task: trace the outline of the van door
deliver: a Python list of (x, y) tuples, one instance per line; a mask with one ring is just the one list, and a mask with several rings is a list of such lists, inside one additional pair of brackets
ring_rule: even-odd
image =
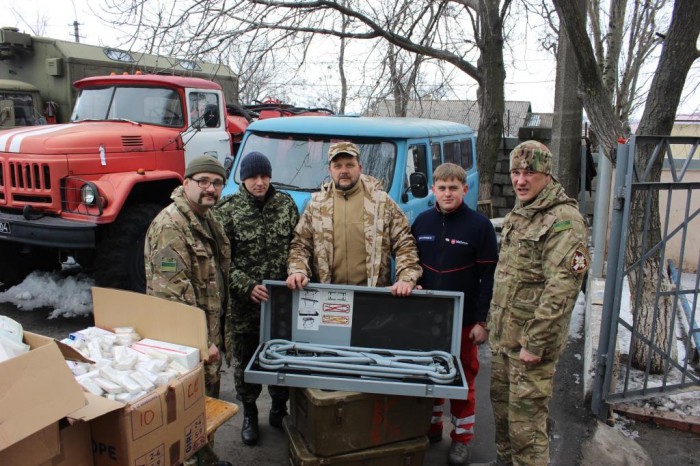
[(422, 142), (420, 143), (409, 143), (407, 147), (406, 159), (402, 192), (400, 196), (399, 204), (408, 218), (410, 225), (420, 212), (421, 213), (434, 205), (434, 195), (429, 191), (427, 196), (418, 198), (411, 193), (409, 180), (412, 173), (416, 172), (420, 172), (424, 174), (426, 178), (427, 188), (430, 189), (430, 178), (431, 174), (429, 170), (427, 144)]
[(226, 159), (231, 157), (231, 147), (230, 136), (226, 130), (225, 123), (225, 106), (220, 92), (206, 89), (199, 90), (195, 89), (189, 89), (187, 95), (187, 127), (183, 134), (183, 140), (185, 144), (186, 164), (192, 159), (198, 156), (205, 155), (214, 156), (226, 167)]

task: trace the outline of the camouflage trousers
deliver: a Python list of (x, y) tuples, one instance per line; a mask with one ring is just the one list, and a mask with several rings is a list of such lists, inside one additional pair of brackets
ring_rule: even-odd
[(548, 406), (552, 393), (552, 387), (556, 360), (545, 360), (535, 365), (527, 366), (519, 361), (519, 350), (503, 352), (492, 352), (491, 381), (491, 399), (493, 407), (496, 435), (497, 457), (503, 464), (519, 466), (547, 466), (549, 462), (549, 443), (547, 431)]
[[(205, 389), (205, 394), (211, 397), (218, 398), (219, 389), (220, 381), (220, 372), (222, 365), (221, 359), (224, 357), (224, 353), (220, 353), (221, 357), (218, 362), (211, 364), (204, 364), (203, 371), (204, 369)], [(209, 393), (211, 391), (210, 387), (216, 387), (214, 392)]]
[[(258, 333), (242, 333), (234, 332), (233, 341), (234, 375), (234, 382), (237, 395), (237, 399), (245, 403), (255, 403), (262, 391), (262, 385), (258, 384), (252, 384), (244, 382), (244, 370), (248, 363), (254, 355), (259, 343), (259, 337)], [(268, 386), (268, 391), (273, 401), (284, 402), (286, 403), (289, 398), (289, 387), (277, 386)]]

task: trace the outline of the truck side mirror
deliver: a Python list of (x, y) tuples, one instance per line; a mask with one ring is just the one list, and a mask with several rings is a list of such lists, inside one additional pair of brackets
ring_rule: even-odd
[(426, 197), (428, 193), (427, 178), (425, 174), (421, 172), (412, 172), (409, 177), (409, 185), (406, 190), (402, 195), (402, 201), (407, 203), (407, 192), (410, 191), (414, 197), (419, 198)]
[(214, 104), (206, 104), (203, 115), (204, 126), (209, 127), (217, 127), (219, 123), (219, 115), (218, 106)]

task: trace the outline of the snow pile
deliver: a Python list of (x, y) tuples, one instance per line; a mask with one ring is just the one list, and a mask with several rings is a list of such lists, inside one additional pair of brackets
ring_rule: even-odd
[(92, 313), (92, 296), (90, 290), (94, 283), (93, 279), (83, 274), (72, 276), (64, 276), (58, 272), (48, 272), (34, 271), (20, 284), (12, 287), (4, 292), (0, 292), (0, 302), (12, 303), (21, 310), (28, 311), (44, 307), (55, 308), (48, 318), (84, 316)]

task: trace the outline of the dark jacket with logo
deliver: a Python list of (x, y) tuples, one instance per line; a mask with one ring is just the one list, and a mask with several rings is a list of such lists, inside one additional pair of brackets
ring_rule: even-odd
[(416, 240), (423, 273), (419, 283), (425, 289), (464, 292), (463, 326), (468, 326), (477, 322), (485, 322), (493, 290), (494, 273), (498, 256), (496, 235), (490, 220), (462, 203), (455, 211), (446, 214), (440, 211), (438, 207), (422, 212), (413, 223), (412, 233)]

